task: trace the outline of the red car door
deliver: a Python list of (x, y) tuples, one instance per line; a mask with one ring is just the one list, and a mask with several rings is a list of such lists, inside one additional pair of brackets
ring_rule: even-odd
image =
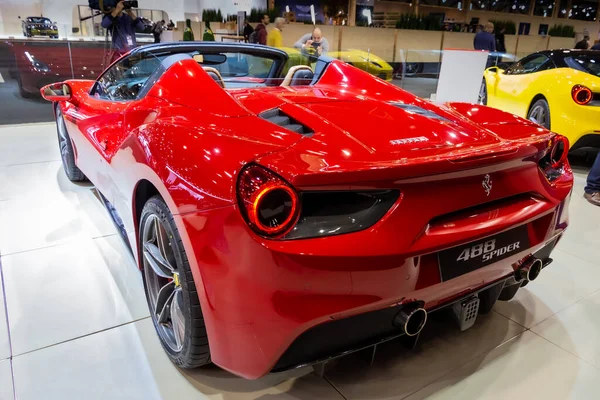
[(88, 93), (81, 95), (77, 105), (72, 105), (65, 113), (77, 134), (72, 136), (75, 147), (77, 165), (102, 194), (112, 203), (114, 195), (114, 184), (111, 180), (109, 165), (110, 161), (121, 145), (123, 140), (132, 128), (125, 124), (125, 110), (139, 102), (140, 91), (147, 79), (160, 64), (160, 60), (151, 54), (132, 54), (123, 58), (106, 70)]
[(72, 104), (64, 111), (65, 119), (75, 149), (77, 165), (100, 192), (106, 195), (108, 193), (109, 185), (107, 174), (107, 162), (112, 151), (109, 144), (113, 143), (111, 137), (121, 137), (124, 129), (124, 112), (129, 102), (105, 100), (86, 93), (76, 105)]

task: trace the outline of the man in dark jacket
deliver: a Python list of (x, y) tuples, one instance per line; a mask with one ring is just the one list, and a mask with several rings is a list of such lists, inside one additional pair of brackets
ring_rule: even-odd
[(244, 24), (243, 35), (245, 39), (246, 42), (248, 42), (250, 35), (255, 31), (249, 23), (248, 20), (244, 20)]
[(578, 49), (587, 50), (589, 46), (588, 40), (589, 42), (589, 36), (587, 35), (585, 35), (581, 41), (577, 42), (576, 46), (575, 44), (575, 49)]
[(474, 40), (474, 50), (486, 50), (490, 52), (496, 52), (496, 40), (493, 34), (494, 29), (494, 25), (490, 22), (485, 25), (485, 29), (476, 34)]
[(266, 45), (267, 43), (267, 35), (266, 26), (270, 23), (270, 19), (268, 15), (264, 15), (262, 19), (261, 18), (261, 23), (258, 24), (255, 29), (257, 38), (257, 43), (259, 44)]
[(135, 29), (143, 30), (144, 26), (141, 20), (129, 9), (123, 12), (124, 6), (123, 1), (119, 1), (111, 13), (105, 14), (100, 25), (111, 33), (112, 39), (112, 45), (110, 61), (112, 62), (133, 48), (137, 46), (135, 34)]

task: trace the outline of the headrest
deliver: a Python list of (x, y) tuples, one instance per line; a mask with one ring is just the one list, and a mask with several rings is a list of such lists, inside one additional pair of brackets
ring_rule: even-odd
[[(286, 86), (310, 84), (314, 75), (312, 70), (309, 66), (303, 65), (298, 65), (290, 68), (283, 81), (281, 86)], [(294, 78), (299, 77), (304, 82), (305, 82), (309, 75), (311, 80), (307, 82), (309, 83), (303, 83), (293, 82)]]
[(204, 71), (216, 82), (223, 88), (225, 87), (225, 84), (221, 75), (218, 70), (212, 67), (203, 67)]
[(312, 71), (303, 69), (298, 71), (293, 75), (293, 76), (290, 83), (290, 86), (310, 85), (314, 77), (314, 73)]

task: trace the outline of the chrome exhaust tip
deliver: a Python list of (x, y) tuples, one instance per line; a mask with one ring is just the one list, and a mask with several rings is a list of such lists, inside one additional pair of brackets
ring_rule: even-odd
[(524, 263), (524, 265), (516, 271), (518, 280), (534, 281), (540, 274), (543, 267), (543, 263), (540, 259), (534, 258)]
[(398, 313), (394, 319), (394, 325), (402, 327), (405, 335), (410, 336), (415, 336), (419, 334), (425, 325), (427, 318), (427, 311), (420, 307), (414, 307), (410, 308), (404, 309)]

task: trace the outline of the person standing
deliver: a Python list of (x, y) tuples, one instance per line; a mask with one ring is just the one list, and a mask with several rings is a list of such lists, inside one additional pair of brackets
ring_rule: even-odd
[(474, 42), (474, 50), (485, 50), (491, 52), (496, 52), (496, 39), (493, 34), (494, 28), (493, 23), (489, 22), (485, 24), (485, 29), (479, 32), (475, 35)]
[(161, 19), (161, 21), (156, 22), (153, 28), (154, 43), (160, 43), (160, 37), (164, 28), (165, 21)]
[(587, 180), (587, 184), (584, 190), (584, 198), (590, 203), (597, 206), (600, 206), (600, 153), (598, 153), (594, 163), (588, 175)]
[(145, 28), (142, 22), (130, 8), (124, 11), (124, 6), (123, 1), (119, 1), (111, 12), (104, 15), (102, 19), (101, 26), (109, 31), (111, 35), (111, 42), (112, 46), (110, 56), (110, 62), (114, 61), (130, 50), (137, 46), (135, 34), (136, 29), (141, 31)]
[(249, 23), (247, 19), (245, 21), (244, 19), (244, 24), (243, 35), (246, 42), (248, 42), (251, 34), (255, 31)]
[(285, 22), (284, 18), (279, 17), (275, 19), (274, 24), (275, 25), (274, 29), (269, 32), (267, 36), (267, 45), (273, 47), (279, 48), (283, 47), (283, 41), (282, 30)]
[[(261, 20), (261, 23), (260, 23), (256, 26), (255, 31), (251, 36), (253, 36), (256, 38), (254, 42), (259, 44), (266, 45), (267, 43), (267, 32), (266, 27), (269, 23), (270, 21), (269, 16), (265, 14)], [(249, 42), (253, 42), (252, 40)]]
[(575, 45), (575, 49), (579, 49), (586, 50), (589, 48), (589, 39), (590, 39), (588, 35), (584, 35), (583, 39), (580, 41)]

